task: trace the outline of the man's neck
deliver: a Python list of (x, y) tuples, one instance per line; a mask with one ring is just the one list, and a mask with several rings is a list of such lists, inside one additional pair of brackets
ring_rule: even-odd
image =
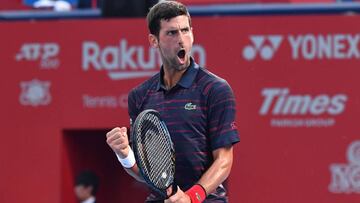
[(170, 89), (176, 85), (181, 78), (183, 74), (186, 70), (186, 69), (181, 71), (169, 70), (165, 68), (164, 69), (164, 84), (166, 88), (166, 89)]
[(82, 203), (94, 203), (95, 201), (95, 197), (94, 196), (90, 196), (89, 198), (81, 202)]

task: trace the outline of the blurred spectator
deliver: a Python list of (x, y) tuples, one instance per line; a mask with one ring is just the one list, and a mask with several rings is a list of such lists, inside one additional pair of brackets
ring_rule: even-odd
[(156, 4), (159, 1), (157, 0), (108, 0), (103, 0), (101, 8), (102, 8), (102, 16), (105, 17), (145, 17), (149, 10), (149, 8)]
[(77, 7), (77, 8), (82, 9), (98, 8), (102, 8), (101, 7), (103, 0), (78, 0)]
[(96, 203), (96, 194), (98, 190), (99, 184), (99, 179), (97, 175), (94, 172), (90, 171), (83, 171), (76, 177), (74, 191), (76, 196), (80, 203)]
[(23, 0), (1, 0), (0, 7), (0, 11), (5, 10), (26, 10), (30, 8), (24, 4), (23, 5)]
[(39, 0), (35, 2), (34, 1), (33, 6), (34, 8), (43, 9), (52, 9), (55, 11), (70, 11), (72, 8), (71, 4), (67, 1), (61, 0)]

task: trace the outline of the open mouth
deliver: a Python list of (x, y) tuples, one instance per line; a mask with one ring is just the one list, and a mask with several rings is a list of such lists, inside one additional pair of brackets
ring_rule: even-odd
[(181, 49), (177, 54), (178, 57), (183, 60), (185, 57), (186, 52), (185, 51), (184, 49)]

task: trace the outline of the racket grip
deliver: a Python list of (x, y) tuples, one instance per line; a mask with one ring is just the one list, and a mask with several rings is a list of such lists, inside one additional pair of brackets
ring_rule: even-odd
[(170, 196), (169, 197), (177, 193), (178, 187), (176, 184), (172, 184), (172, 192)]

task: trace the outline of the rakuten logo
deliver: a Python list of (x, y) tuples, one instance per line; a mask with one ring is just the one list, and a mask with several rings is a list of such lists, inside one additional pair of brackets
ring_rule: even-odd
[[(89, 71), (92, 69), (96, 71), (107, 71), (109, 76), (113, 80), (118, 80), (145, 77), (151, 76), (158, 72), (161, 65), (162, 64), (160, 56), (156, 49), (152, 48), (146, 48), (142, 45), (129, 45), (126, 39), (121, 39), (118, 46), (106, 46), (102, 48), (100, 46), (97, 42), (91, 42), (89, 41), (83, 42), (82, 49), (82, 69), (85, 71)], [(200, 65), (204, 66), (206, 59), (206, 53), (204, 48), (199, 45), (194, 45), (192, 52), (197, 58)]]
[(286, 35), (250, 35), (250, 40), (252, 44), (244, 47), (243, 52), (243, 58), (248, 61), (256, 59), (258, 52), (261, 60), (270, 60), (274, 58), (276, 52), (281, 44), (283, 38), (290, 48), (290, 57), (294, 60), (335, 60), (356, 59), (360, 59), (360, 51), (359, 47), (360, 41), (360, 34), (344, 34), (340, 33), (336, 34), (310, 34)]
[(356, 193), (360, 193), (360, 178), (359, 180), (360, 174), (360, 140), (358, 140), (353, 142), (348, 146), (347, 155), (348, 163), (342, 164), (341, 163), (331, 164), (329, 168), (331, 173), (331, 182), (328, 188), (330, 192), (335, 193), (343, 193), (347, 194)]
[(40, 61), (40, 67), (44, 69), (49, 69), (56, 68), (60, 65), (60, 61), (57, 57), (60, 51), (60, 46), (56, 43), (48, 42), (50, 43), (26, 43), (22, 45), (19, 51), (16, 55), (15, 57), (16, 61)]
[[(334, 116), (341, 114), (345, 110), (347, 99), (348, 101), (347, 95), (343, 94), (336, 94), (331, 96), (327, 94), (312, 95), (308, 94), (290, 94), (290, 90), (287, 88), (264, 88), (261, 93), (261, 94), (264, 99), (259, 111), (260, 116), (265, 116), (269, 115), (278, 117), (283, 116), (288, 117), (284, 119), (279, 119), (273, 118), (271, 121), (271, 125), (275, 127), (301, 127), (305, 126), (310, 127), (322, 127), (331, 126), (335, 124)], [(303, 119), (299, 116), (305, 116), (313, 116), (314, 118), (309, 118)], [(292, 118), (288, 116), (296, 116), (299, 118)], [(325, 119), (324, 116), (331, 116)], [(316, 118), (321, 116), (323, 118)]]
[(283, 39), (283, 37), (279, 35), (270, 35), (266, 36), (262, 35), (251, 35), (250, 37), (251, 45), (246, 46), (243, 50), (243, 57), (247, 60), (254, 60), (258, 54), (260, 55), (261, 59), (266, 60), (270, 60), (273, 58), (274, 54), (280, 45)]

